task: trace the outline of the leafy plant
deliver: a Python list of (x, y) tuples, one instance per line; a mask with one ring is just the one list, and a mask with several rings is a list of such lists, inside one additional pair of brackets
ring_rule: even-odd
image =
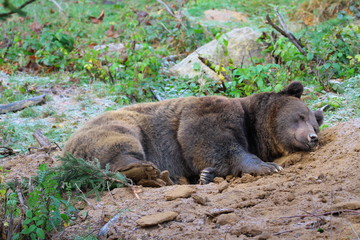
[[(360, 32), (360, 27), (350, 24), (346, 21), (335, 19), (314, 27), (310, 27), (302, 32), (302, 41), (306, 47), (307, 51), (306, 55), (301, 54), (297, 49), (287, 38), (281, 37), (274, 43), (271, 43), (267, 51), (279, 59), (279, 64), (286, 67), (288, 79), (295, 80), (307, 79), (307, 81), (317, 82), (327, 91), (337, 89), (332, 89), (329, 80), (339, 78), (346, 79), (354, 76), (360, 72), (359, 55), (359, 51), (360, 45), (357, 37)], [(268, 39), (264, 41), (270, 41)]]
[[(123, 174), (110, 172), (108, 168), (102, 170), (98, 163), (94, 164), (68, 154), (61, 158), (62, 164), (54, 168), (50, 168), (45, 164), (41, 164), (39, 168), (38, 175), (29, 179), (16, 180), (5, 184), (3, 181), (4, 171), (0, 167), (0, 208), (6, 210), (0, 213), (1, 222), (0, 226), (10, 239), (48, 239), (51, 232), (55, 230), (58, 231), (69, 225), (74, 217), (76, 210), (71, 203), (71, 197), (72, 191), (83, 190), (99, 193), (101, 191), (116, 187), (130, 186), (130, 184)], [(68, 195), (68, 199), (64, 201), (63, 197), (64, 193)], [(18, 219), (17, 224), (13, 223), (15, 218)]]
[[(32, 179), (35, 183), (14, 181), (1, 186), (1, 189), (5, 190), (5, 194), (2, 196), (1, 203), (5, 209), (4, 213), (0, 215), (3, 221), (2, 227), (9, 226), (7, 235), (12, 239), (46, 239), (48, 233), (55, 229), (60, 230), (64, 225), (69, 224), (72, 214), (76, 211), (69, 201), (62, 199), (60, 189), (59, 182), (55, 179), (56, 173), (50, 173), (48, 167), (44, 164), (40, 165), (37, 177)], [(17, 226), (14, 223), (14, 216), (20, 219)], [(27, 189), (21, 185), (27, 183)]]
[(61, 165), (52, 169), (52, 174), (57, 173), (57, 177), (58, 181), (64, 183), (69, 187), (73, 189), (80, 189), (96, 191), (101, 191), (109, 189), (107, 188), (122, 187), (129, 185), (128, 181), (125, 176), (118, 172), (115, 173), (110, 171), (108, 165), (105, 169), (101, 169), (99, 162), (92, 162), (86, 161), (80, 158), (75, 157), (70, 154), (65, 154), (67, 155), (58, 159), (62, 161)]

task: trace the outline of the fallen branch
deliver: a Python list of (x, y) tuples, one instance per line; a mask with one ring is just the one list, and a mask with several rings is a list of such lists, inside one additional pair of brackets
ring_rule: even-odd
[(43, 134), (40, 129), (36, 129), (34, 133), (32, 134), (35, 139), (39, 144), (42, 147), (48, 147), (48, 149), (52, 145), (49, 139), (45, 136)]
[[(288, 30), (283, 18), (281, 14), (279, 13), (278, 8), (275, 8), (275, 12), (279, 20), (279, 22), (282, 28), (281, 28), (274, 23), (271, 19), (269, 15), (266, 15), (266, 21), (265, 23), (270, 25), (283, 36), (289, 39), (289, 41), (293, 43), (298, 50), (305, 56), (306, 56), (308, 51), (306, 50), (305, 46), (301, 43), (299, 39), (298, 39)], [(316, 55), (315, 54), (313, 58), (317, 63), (322, 64), (324, 64), (324, 60), (323, 60)]]
[(348, 213), (355, 214), (355, 215), (360, 214), (360, 210), (356, 210), (342, 209), (344, 210), (339, 210), (326, 212), (318, 214), (310, 214), (298, 215), (282, 217), (280, 218), (297, 218), (314, 217), (318, 217), (331, 215), (344, 213)]
[(19, 150), (15, 150), (9, 147), (0, 146), (0, 155), (8, 156), (12, 155), (16, 155), (15, 154), (20, 152)]
[(226, 69), (221, 65), (217, 65), (219, 68), (218, 70), (216, 69), (216, 64), (215, 64), (209, 60), (202, 56), (198, 55), (198, 59), (204, 64), (217, 74), (219, 78), (221, 81), (222, 86), (224, 90), (225, 93), (227, 89), (225, 84), (224, 82), (225, 78), (229, 83), (231, 80), (230, 76), (226, 73)]
[(40, 129), (38, 129), (32, 134), (36, 141), (39, 143), (40, 147), (41, 148), (33, 147), (29, 147), (29, 152), (31, 152), (31, 149), (36, 149), (42, 151), (46, 151), (44, 152), (49, 153), (52, 151), (56, 150), (58, 147), (58, 145), (53, 145), (48, 138), (44, 135), (43, 134)]
[(22, 215), (25, 215), (27, 208), (27, 204), (26, 206), (25, 200), (23, 196), (23, 194), (21, 190), (20, 183), (17, 182), (18, 186), (17, 184), (15, 191), (17, 193), (19, 202), (20, 203), (20, 207), (22, 211)]
[(15, 13), (21, 14), (24, 15), (26, 14), (20, 9), (22, 9), (28, 5), (36, 1), (37, 0), (29, 0), (23, 4), (19, 7), (17, 8), (13, 6), (13, 5), (9, 3), (9, 0), (5, 0), (7, 1), (4, 1), (4, 7), (10, 9), (10, 12), (0, 14), (0, 19), (2, 18), (6, 18), (10, 16)]
[(119, 218), (122, 214), (122, 212), (117, 214), (107, 222), (100, 230), (98, 234), (99, 237), (106, 237), (107, 234), (110, 228)]
[(180, 24), (185, 28), (187, 27), (182, 23), (182, 21), (181, 17), (173, 13), (169, 6), (164, 2), (161, 0), (155, 0), (159, 3), (163, 5), (168, 13), (179, 21)]
[(30, 106), (44, 103), (46, 100), (46, 95), (41, 95), (39, 96), (38, 96), (20, 101), (15, 102), (8, 104), (0, 105), (0, 114), (4, 114), (9, 112), (13, 112), (21, 110)]

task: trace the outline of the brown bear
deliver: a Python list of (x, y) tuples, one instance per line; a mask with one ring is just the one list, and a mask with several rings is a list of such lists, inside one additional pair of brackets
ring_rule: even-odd
[(154, 103), (144, 103), (127, 106), (115, 111), (109, 111), (93, 119), (72, 135), (66, 144), (63, 151), (88, 160), (98, 159), (102, 167), (109, 164), (111, 170), (121, 172), (138, 184), (156, 182), (159, 186), (178, 181), (179, 177), (185, 177), (191, 182), (198, 181), (201, 174), (201, 182), (206, 183), (212, 181), (215, 176), (225, 176), (230, 174), (236, 176), (246, 173), (257, 175), (263, 175), (278, 172), (282, 168), (271, 161), (285, 154), (297, 151), (309, 151), (317, 144), (319, 128), (323, 120), (323, 115), (321, 111), (311, 111), (300, 98), (303, 92), (303, 85), (299, 82), (293, 82), (284, 89), (278, 93), (273, 92), (259, 93), (243, 98), (229, 98), (221, 96), (191, 97), (172, 99)]

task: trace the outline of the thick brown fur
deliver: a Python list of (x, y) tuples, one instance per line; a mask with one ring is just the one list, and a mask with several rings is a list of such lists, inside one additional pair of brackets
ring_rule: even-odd
[(316, 145), (318, 132), (323, 118), (322, 113), (310, 111), (300, 99), (304, 88), (300, 82), (294, 82), (279, 93), (272, 92), (255, 94), (248, 97), (234, 99), (218, 96), (178, 98), (159, 102), (138, 104), (107, 112), (93, 119), (71, 137), (65, 145), (64, 151), (85, 159), (98, 159), (103, 167), (108, 163), (113, 171), (125, 171), (135, 164), (152, 163), (159, 170), (169, 170), (172, 180), (176, 181), (181, 176), (191, 179), (198, 177), (201, 171), (206, 168), (213, 168), (218, 176), (225, 176), (231, 174), (237, 176), (243, 173), (249, 173), (257, 175), (269, 174), (280, 170), (279, 166), (271, 162), (276, 158), (290, 152), (299, 151), (307, 151)]

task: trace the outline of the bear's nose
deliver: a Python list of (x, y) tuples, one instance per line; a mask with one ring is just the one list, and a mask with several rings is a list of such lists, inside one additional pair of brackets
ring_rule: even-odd
[(309, 143), (310, 142), (317, 142), (318, 140), (318, 136), (314, 133), (310, 133), (308, 136)]

